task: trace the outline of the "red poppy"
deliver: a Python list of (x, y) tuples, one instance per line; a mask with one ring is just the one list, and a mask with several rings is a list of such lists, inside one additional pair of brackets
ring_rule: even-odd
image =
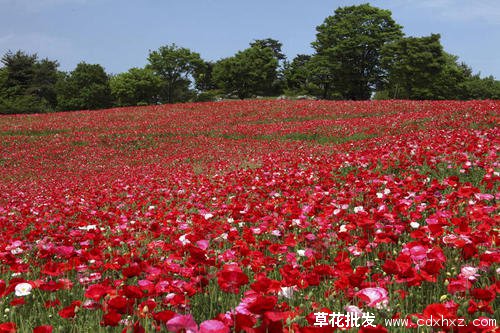
[(248, 276), (235, 264), (228, 264), (224, 265), (223, 269), (217, 273), (218, 281), (217, 279), (219, 285), (222, 290), (226, 292), (237, 293), (239, 292), (239, 288), (249, 282)]
[(262, 314), (265, 312), (273, 310), (277, 303), (277, 297), (275, 296), (263, 296), (259, 295), (253, 301), (248, 304), (247, 309), (251, 312), (255, 314)]
[(0, 333), (15, 333), (16, 331), (16, 326), (14, 323), (10, 322), (8, 322), (0, 324)]
[(101, 326), (118, 326), (119, 323), (121, 319), (121, 315), (118, 313), (112, 310), (103, 315), (101, 323)]
[(6, 284), (4, 280), (0, 279), (0, 297), (2, 297), (6, 289)]
[(153, 312), (153, 316), (154, 320), (159, 321), (157, 322), (165, 323), (169, 320), (175, 316), (175, 312), (168, 310), (164, 310), (154, 313)]
[(66, 319), (73, 318), (75, 317), (79, 307), (81, 304), (81, 302), (79, 301), (74, 301), (68, 306), (60, 310), (58, 313), (61, 317)]
[(229, 333), (230, 331), (229, 327), (226, 326), (223, 322), (216, 320), (209, 320), (205, 321), (200, 324), (199, 333)]
[(49, 325), (42, 325), (34, 328), (33, 333), (52, 333), (53, 331), (53, 326)]
[(107, 286), (100, 284), (95, 284), (88, 287), (85, 293), (85, 297), (98, 301), (107, 294), (111, 292), (112, 290), (113, 289), (108, 286)]

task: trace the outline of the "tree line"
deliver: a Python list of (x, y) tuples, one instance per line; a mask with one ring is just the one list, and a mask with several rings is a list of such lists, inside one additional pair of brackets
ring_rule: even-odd
[(369, 99), (500, 99), (500, 83), (491, 76), (483, 78), (455, 56), (444, 51), (439, 34), (421, 37), (404, 36), (401, 25), (395, 22), (390, 11), (363, 4), (355, 6), (340, 7), (317, 28), (316, 38), (312, 43), (314, 53), (309, 55), (301, 54), (289, 61), (283, 53), (281, 42), (271, 38), (254, 40), (248, 47), (232, 56), (216, 61), (207, 61), (190, 49), (171, 44), (149, 52), (147, 65), (142, 68), (131, 68), (126, 72), (114, 75), (107, 74), (101, 65), (82, 62), (71, 72), (58, 71), (58, 61), (39, 58), (21, 51), (7, 53), (1, 58), (0, 79), (0, 113), (28, 113), (105, 108), (113, 106), (129, 106), (192, 101), (210, 101), (219, 98), (243, 98), (286, 95), (291, 96), (307, 95), (322, 99), (364, 100)]

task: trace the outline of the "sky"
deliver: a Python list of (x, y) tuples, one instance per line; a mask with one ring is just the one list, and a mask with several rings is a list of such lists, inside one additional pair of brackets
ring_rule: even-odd
[[(61, 70), (70, 71), (81, 61), (101, 64), (108, 73), (121, 73), (132, 67), (141, 67), (146, 64), (149, 51), (172, 43), (197, 51), (205, 60), (215, 60), (233, 55), (239, 50), (245, 49), (251, 41), (270, 37), (282, 41), (284, 52), (290, 60), (297, 54), (312, 54), (311, 42), (315, 39), (316, 29), (337, 7), (365, 3), (369, 1), (286, 0), (74, 0), (0, 0), (0, 56), (10, 50), (37, 53), (39, 57), (59, 61)], [(475, 73), (480, 72), (482, 76), (492, 75), (500, 80), (500, 0), (374, 0), (369, 3), (377, 7), (391, 10), (395, 21), (403, 26), (404, 33), (409, 36), (423, 36), (439, 32), (444, 49), (472, 67)]]

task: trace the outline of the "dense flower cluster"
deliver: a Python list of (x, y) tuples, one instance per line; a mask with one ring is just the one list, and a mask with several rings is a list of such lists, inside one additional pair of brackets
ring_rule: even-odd
[[(388, 102), (246, 101), (112, 109), (104, 111), (0, 117), (2, 144), (0, 186), (0, 332), (30, 331), (49, 332), (76, 327), (101, 327), (119, 332), (167, 331), (172, 332), (331, 332), (338, 328), (314, 326), (314, 312), (375, 313), (377, 326), (358, 328), (359, 332), (387, 332), (383, 318), (409, 318), (405, 330), (432, 316), (453, 319), (499, 318), (500, 263), (498, 202), (500, 133), (498, 127), (499, 101), (447, 102), (392, 101)], [(497, 326), (437, 327), (443, 332), (494, 332)]]

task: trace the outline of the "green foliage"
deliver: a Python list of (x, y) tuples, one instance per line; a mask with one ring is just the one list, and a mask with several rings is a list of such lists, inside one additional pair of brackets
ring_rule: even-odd
[(193, 52), (186, 48), (178, 47), (174, 44), (166, 46), (162, 46), (156, 51), (150, 52), (148, 59), (149, 63), (147, 67), (162, 79), (162, 87), (160, 95), (162, 101), (170, 103), (186, 101), (194, 95), (194, 92), (190, 89), (192, 77), (196, 71), (200, 72), (205, 64), (198, 53)]
[(268, 47), (253, 46), (239, 52), (233, 57), (222, 59), (215, 64), (213, 71), (213, 78), (215, 83), (227, 94), (235, 95), (241, 99), (250, 97), (253, 95), (262, 95), (269, 96), (274, 90), (274, 86), (278, 76), (277, 70), (278, 66), (278, 62), (272, 49)]
[(38, 60), (37, 54), (29, 55), (21, 51), (14, 53), (9, 51), (3, 56), (1, 61), (4, 67), (0, 69), (0, 114), (27, 113), (45, 112), (54, 110), (57, 101), (56, 97), (55, 86), (58, 74), (57, 69), (59, 63), (46, 59)]
[(0, 68), (0, 88), (5, 87), (6, 85), (8, 74), (7, 69), (5, 67), (1, 67), (3, 68)]
[(220, 90), (208, 90), (200, 93), (195, 97), (194, 101), (197, 102), (205, 102), (216, 101), (222, 93)]
[(296, 94), (296, 95), (308, 93), (310, 82), (310, 71), (309, 64), (311, 60), (312, 56), (308, 55), (300, 54), (293, 59), (291, 63), (286, 63), (284, 67), (284, 75), (285, 87), (290, 94)]
[(71, 73), (62, 75), (59, 79), (57, 86), (58, 96), (58, 110), (72, 110), (95, 109), (110, 107), (112, 104), (112, 99), (109, 78), (101, 65), (97, 64), (88, 64), (84, 62), (78, 64), (76, 68)]
[(433, 34), (427, 37), (412, 37), (402, 38), (392, 43), (385, 46), (382, 52), (382, 62), (384, 66), (388, 71), (388, 81), (387, 86), (391, 96), (394, 98), (417, 99), (431, 99), (435, 98), (435, 93), (433, 87), (433, 83), (435, 79), (443, 70), (446, 62), (439, 34)]
[(33, 113), (37, 113), (46, 112), (50, 110), (49, 105), (45, 101), (41, 100), (34, 95), (22, 94), (11, 94), (3, 92), (0, 95), (0, 114), (12, 114)]
[(70, 73), (57, 72), (58, 63), (19, 51), (15, 53), (9, 51), (1, 58), (0, 77), (0, 114), (49, 112), (59, 110), (97, 109), (112, 106), (127, 106), (194, 101), (212, 101), (222, 96), (244, 98), (255, 96), (276, 96), (284, 93), (293, 96), (306, 95), (326, 99), (345, 99), (360, 100), (372, 98), (377, 99), (500, 99), (500, 82), (491, 76), (483, 78), (478, 74), (473, 75), (471, 67), (458, 61), (458, 57), (444, 52), (438, 33), (425, 37), (403, 37), (402, 27), (393, 20), (391, 12), (365, 4), (337, 8), (332, 16), (328, 16), (317, 28), (316, 40), (312, 43), (315, 53), (311, 55), (298, 55), (289, 63), (282, 50), (283, 44), (274, 38), (257, 39), (251, 42), (249, 48), (216, 62), (204, 61), (197, 52), (171, 44), (149, 52), (147, 68), (134, 68), (109, 78), (101, 66), (81, 63)]
[(213, 79), (213, 71), (214, 63), (209, 61), (203, 63), (195, 69), (193, 75), (195, 82), (195, 86), (198, 91), (206, 92), (207, 91), (213, 90), (217, 88), (215, 83)]
[(303, 95), (312, 95), (319, 98), (326, 99), (341, 99), (340, 93), (333, 91), (332, 80), (335, 74), (334, 74), (328, 62), (328, 58), (324, 56), (315, 54), (314, 56), (306, 55), (297, 55), (291, 63), (285, 64), (284, 75), (285, 86), (287, 94), (292, 96)]
[(465, 82), (472, 77), (472, 70), (464, 63), (458, 63), (458, 57), (444, 52), (444, 65), (441, 72), (437, 75), (433, 77), (432, 90), (433, 99), (442, 100), (463, 99), (467, 99), (467, 92)]
[(250, 47), (254, 47), (264, 49), (270, 49), (273, 53), (274, 57), (277, 61), (278, 65), (276, 69), (276, 74), (274, 77), (270, 76), (268, 80), (274, 80), (266, 85), (271, 88), (263, 91), (261, 95), (266, 96), (275, 96), (281, 94), (283, 90), (285, 82), (284, 81), (284, 72), (283, 74), (284, 65), (286, 61), (286, 57), (282, 50), (282, 43), (275, 39), (269, 38), (264, 39), (257, 39), (250, 43)]
[(384, 90), (379, 90), (374, 98), (379, 99), (402, 98), (409, 99), (458, 100), (477, 99), (500, 99), (500, 82), (491, 77), (482, 78), (478, 75), (472, 75), (472, 69), (462, 62), (458, 63), (458, 57), (444, 52), (439, 40), (439, 35), (434, 35), (418, 38), (410, 37), (399, 40), (384, 47), (383, 54), (383, 62), (388, 71), (388, 76)]
[(474, 75), (467, 80), (464, 84), (464, 88), (466, 95), (466, 99), (500, 99), (500, 81), (496, 80), (491, 76), (481, 79), (479, 75)]
[(29, 55), (21, 51), (17, 51), (16, 53), (9, 51), (3, 56), (1, 61), (4, 66), (7, 74), (4, 82), (6, 86), (24, 90), (29, 88), (34, 80), (35, 72), (35, 65), (37, 62), (37, 55)]
[(286, 59), (286, 56), (283, 54), (282, 49), (282, 43), (277, 40), (271, 38), (267, 38), (265, 39), (260, 39), (254, 40), (251, 44), (250, 42), (250, 47), (267, 48), (271, 49), (273, 52), (274, 56), (278, 61), (282, 61)]
[(146, 68), (131, 68), (127, 72), (111, 77), (110, 84), (112, 95), (117, 106), (124, 106), (147, 105), (158, 102), (162, 83), (160, 78), (154, 74), (153, 70)]
[(34, 67), (35, 71), (32, 86), (28, 91), (33, 94), (37, 96), (41, 99), (46, 101), (52, 110), (56, 108), (57, 102), (56, 85), (58, 78), (58, 69), (57, 71), (58, 63), (55, 61), (51, 61), (47, 59), (43, 59), (36, 63)]
[(373, 89), (382, 82), (384, 72), (380, 64), (381, 50), (384, 45), (397, 39), (402, 36), (401, 27), (392, 19), (390, 11), (372, 7), (368, 3), (356, 6), (340, 7), (335, 11), (334, 15), (326, 18), (323, 24), (317, 27), (316, 40), (312, 44), (316, 52), (317, 59), (315, 69), (318, 75), (320, 74), (324, 92), (324, 96), (331, 98), (338, 96), (344, 99), (362, 100), (370, 98)]

